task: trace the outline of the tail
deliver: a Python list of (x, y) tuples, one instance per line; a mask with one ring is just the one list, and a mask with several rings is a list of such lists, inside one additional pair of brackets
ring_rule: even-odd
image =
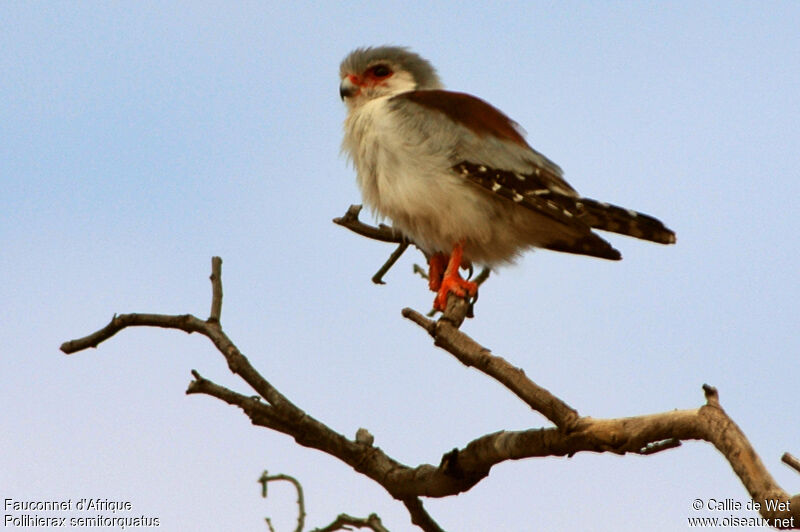
[(586, 198), (582, 198), (575, 201), (576, 213), (577, 217), (592, 228), (625, 235), (662, 244), (675, 244), (677, 235), (659, 220), (646, 214)]

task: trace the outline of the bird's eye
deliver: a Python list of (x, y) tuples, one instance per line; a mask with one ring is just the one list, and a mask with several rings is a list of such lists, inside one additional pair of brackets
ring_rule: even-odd
[(388, 66), (384, 65), (377, 65), (372, 67), (371, 71), (374, 76), (380, 78), (385, 77), (391, 74), (391, 71)]

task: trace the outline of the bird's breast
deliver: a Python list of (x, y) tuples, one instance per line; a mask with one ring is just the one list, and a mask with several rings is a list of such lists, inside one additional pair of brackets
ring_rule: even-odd
[(394, 226), (427, 252), (449, 252), (456, 242), (464, 241), (473, 244), (466, 250), (469, 255), (487, 247), (488, 255), (479, 253), (474, 257), (489, 262), (509, 260), (515, 251), (514, 246), (505, 245), (499, 253), (492, 253), (491, 241), (498, 239), (495, 230), (504, 224), (496, 200), (488, 198), (484, 192), (466, 182), (451, 169), (450, 155), (454, 148), (421, 126), (409, 121), (400, 113), (395, 113), (385, 101), (374, 101), (352, 111), (346, 120), (343, 148), (350, 156), (357, 171), (357, 180), (365, 204), (380, 217), (389, 218)]

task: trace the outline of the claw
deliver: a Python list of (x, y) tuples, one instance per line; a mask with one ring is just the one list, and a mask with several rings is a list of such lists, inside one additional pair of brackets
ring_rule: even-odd
[[(437, 295), (434, 301), (434, 309), (444, 312), (446, 308), (448, 295), (452, 293), (459, 297), (476, 298), (478, 287), (476, 283), (465, 280), (460, 276), (459, 271), (461, 264), (463, 252), (463, 248), (461, 243), (457, 243), (454, 247), (445, 271), (437, 287), (434, 286), (433, 276), (431, 277), (430, 284), (431, 289), (437, 291)], [(443, 262), (444, 254), (437, 254), (431, 260), (431, 274), (434, 270), (434, 259)], [(441, 263), (437, 262), (439, 268)]]
[(434, 308), (443, 312), (446, 308), (448, 295), (452, 293), (459, 297), (477, 298), (477, 284), (463, 279), (457, 274), (450, 276), (445, 276), (442, 282), (434, 302)]

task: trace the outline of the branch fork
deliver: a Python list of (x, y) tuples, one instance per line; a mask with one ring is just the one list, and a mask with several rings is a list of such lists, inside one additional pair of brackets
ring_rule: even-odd
[[(192, 315), (116, 314), (106, 326), (86, 336), (63, 343), (60, 350), (68, 354), (95, 347), (124, 329), (138, 326), (167, 328), (206, 336), (225, 358), (231, 371), (241, 377), (257, 395), (242, 394), (214, 383), (194, 369), (186, 393), (208, 395), (240, 408), (253, 423), (288, 435), (301, 445), (320, 450), (342, 461), (379, 484), (394, 498), (404, 503), (414, 524), (426, 532), (442, 530), (424, 508), (420, 497), (445, 497), (467, 491), (487, 476), (494, 465), (508, 460), (552, 456), (571, 456), (581, 451), (649, 455), (678, 447), (684, 440), (703, 440), (713, 444), (729, 462), (753, 500), (762, 502), (761, 515), (775, 523), (793, 523), (793, 528), (800, 528), (800, 495), (791, 496), (775, 482), (741, 430), (721, 407), (717, 390), (711, 386), (703, 385), (706, 403), (698, 408), (616, 419), (596, 419), (580, 415), (574, 408), (529, 378), (523, 371), (481, 345), (459, 329), (469, 310), (468, 302), (451, 295), (445, 311), (439, 319), (433, 320), (410, 308), (403, 309), (402, 315), (425, 330), (433, 339), (435, 345), (445, 350), (466, 366), (475, 368), (501, 383), (531, 409), (543, 415), (554, 426), (518, 431), (502, 431), (478, 437), (464, 446), (443, 453), (438, 466), (423, 464), (413, 467), (398, 462), (373, 444), (374, 437), (362, 428), (352, 440), (335, 431), (294, 404), (256, 370), (224, 332), (221, 323), (222, 295), (221, 259), (212, 258), (212, 300), (210, 317), (204, 321)], [(345, 215), (343, 225), (386, 238), (398, 238), (385, 225), (366, 230)], [(337, 530), (336, 523), (358, 526), (363, 522), (343, 514), (333, 523), (319, 530)], [(782, 458), (786, 464), (800, 472), (800, 462), (788, 453)], [(762, 503), (766, 500), (791, 503), (772, 510)], [(373, 519), (373, 530), (385, 530), (380, 522)]]

